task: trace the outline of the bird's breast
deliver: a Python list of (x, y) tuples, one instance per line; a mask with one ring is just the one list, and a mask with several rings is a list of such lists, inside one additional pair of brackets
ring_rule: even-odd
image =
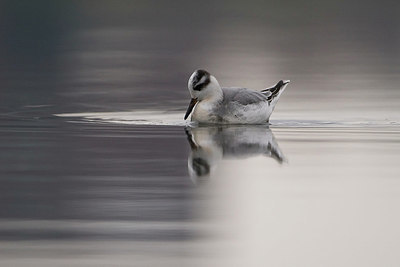
[(218, 121), (218, 117), (219, 117), (216, 111), (218, 109), (217, 107), (218, 103), (211, 103), (208, 101), (200, 101), (196, 106), (193, 112), (192, 117), (192, 121), (196, 121), (202, 123), (217, 123)]

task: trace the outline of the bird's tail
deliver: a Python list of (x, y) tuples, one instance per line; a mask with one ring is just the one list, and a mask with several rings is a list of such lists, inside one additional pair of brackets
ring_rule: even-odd
[(281, 80), (274, 86), (263, 90), (260, 92), (266, 96), (268, 101), (270, 104), (271, 106), (271, 103), (275, 104), (286, 87), (290, 82), (290, 80), (286, 80), (286, 81)]

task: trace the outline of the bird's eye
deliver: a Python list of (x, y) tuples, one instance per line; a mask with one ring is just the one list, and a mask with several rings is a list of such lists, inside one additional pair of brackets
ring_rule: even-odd
[(209, 76), (205, 75), (201, 75), (203, 76), (196, 76), (193, 82), (193, 90), (195, 90), (199, 91), (203, 89), (205, 87), (210, 83), (210, 79)]
[(201, 91), (205, 86), (206, 88), (207, 83), (206, 85), (205, 83), (200, 81), (199, 83), (198, 81), (198, 83), (194, 85), (193, 89), (197, 91)]

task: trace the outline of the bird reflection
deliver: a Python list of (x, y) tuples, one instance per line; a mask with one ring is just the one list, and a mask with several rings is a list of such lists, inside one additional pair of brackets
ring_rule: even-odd
[(191, 148), (191, 152), (188, 159), (188, 170), (192, 181), (196, 184), (202, 183), (207, 181), (212, 173), (217, 167), (220, 161), (225, 158), (248, 158), (262, 155), (263, 156), (274, 158), (280, 164), (286, 160), (277, 143), (271, 130), (266, 125), (242, 126), (211, 126), (185, 127), (188, 141)]

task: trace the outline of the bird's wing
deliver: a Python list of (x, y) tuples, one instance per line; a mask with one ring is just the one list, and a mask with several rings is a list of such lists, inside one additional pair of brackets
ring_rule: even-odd
[(258, 103), (263, 101), (267, 101), (267, 98), (263, 93), (251, 90), (244, 88), (223, 88), (224, 97), (224, 101), (228, 103), (232, 102), (236, 102), (242, 105), (246, 105)]
[(275, 86), (262, 90), (261, 93), (266, 96), (266, 97), (269, 103), (279, 96), (281, 92), (283, 92), (285, 85), (289, 83), (289, 81), (286, 81), (280, 80)]

